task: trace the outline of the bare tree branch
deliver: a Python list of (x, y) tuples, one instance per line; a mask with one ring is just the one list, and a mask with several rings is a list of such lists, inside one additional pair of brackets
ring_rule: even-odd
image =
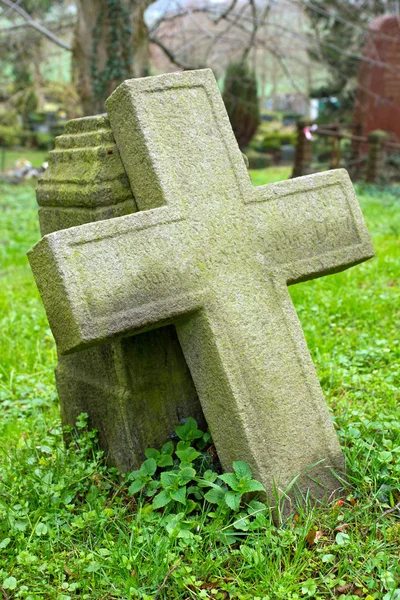
[(149, 37), (149, 42), (154, 44), (160, 48), (171, 62), (176, 65), (176, 66), (185, 70), (192, 70), (193, 67), (180, 61), (168, 47), (163, 44), (158, 38), (153, 37)]
[(71, 46), (52, 33), (52, 32), (40, 24), (33, 20), (27, 12), (15, 3), (10, 0), (0, 0), (0, 2), (6, 6), (13, 11), (19, 14), (26, 22), (26, 26), (31, 27), (39, 32), (59, 46), (66, 50), (70, 51), (72, 50)]
[(220, 23), (218, 22), (226, 18), (229, 14), (235, 7), (237, 3), (237, 0), (232, 0), (231, 4), (230, 4), (224, 12), (216, 19), (216, 23)]
[(243, 52), (242, 56), (242, 60), (245, 61), (250, 51), (254, 44), (257, 34), (258, 27), (257, 10), (255, 0), (249, 0), (250, 5), (252, 14), (253, 25), (251, 34), (248, 43)]

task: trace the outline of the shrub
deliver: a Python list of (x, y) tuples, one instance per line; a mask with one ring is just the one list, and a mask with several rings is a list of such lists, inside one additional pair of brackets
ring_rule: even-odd
[(254, 72), (250, 71), (246, 63), (231, 63), (228, 67), (226, 72), (223, 97), (230, 121), (235, 135), (240, 148), (247, 146), (256, 131), (260, 121), (256, 78)]
[(269, 155), (264, 153), (258, 152), (252, 148), (248, 148), (250, 149), (246, 149), (245, 153), (247, 157), (248, 161), (248, 168), (254, 170), (268, 168), (271, 164), (271, 159)]
[(53, 134), (51, 133), (42, 132), (38, 132), (35, 134), (36, 140), (36, 144), (39, 149), (43, 150), (47, 150), (53, 147), (54, 145), (55, 138)]
[(8, 126), (0, 124), (0, 145), (4, 145), (8, 147), (14, 146), (18, 143), (20, 132), (20, 128), (17, 126)]

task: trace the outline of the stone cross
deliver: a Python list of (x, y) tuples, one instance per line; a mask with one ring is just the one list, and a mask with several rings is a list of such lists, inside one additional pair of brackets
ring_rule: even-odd
[(223, 468), (230, 469), (233, 460), (246, 460), (271, 494), (275, 486), (283, 491), (295, 477), (303, 490), (310, 489), (314, 495), (327, 495), (340, 486), (333, 472), (343, 473), (343, 458), (287, 285), (340, 271), (374, 256), (372, 244), (349, 178), (343, 169), (253, 189), (215, 81), (210, 69), (126, 81), (108, 98), (107, 108), (115, 138), (139, 211), (134, 214), (47, 234), (30, 252), (29, 258), (60, 353), (72, 353), (94, 345), (174, 324)]

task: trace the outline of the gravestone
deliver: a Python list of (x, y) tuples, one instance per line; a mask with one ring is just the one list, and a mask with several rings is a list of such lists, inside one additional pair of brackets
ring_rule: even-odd
[[(124, 472), (128, 471), (142, 451), (143, 446), (160, 447), (165, 441), (165, 432), (173, 430), (177, 422), (192, 414), (203, 427), (205, 422), (197, 394), (173, 326), (168, 326), (135, 337), (123, 338), (69, 355), (60, 355), (56, 371), (56, 378), (63, 424), (73, 426), (81, 412), (89, 413), (89, 426), (97, 428), (101, 445), (107, 453), (108, 461)], [(72, 120), (66, 125), (65, 134), (56, 139), (56, 147), (49, 155), (49, 166), (39, 181), (36, 194), (39, 207), (39, 221), (42, 235), (88, 222), (110, 219), (138, 211), (114, 138), (108, 117), (102, 115)]]
[[(329, 494), (340, 486), (332, 471), (343, 473), (343, 457), (287, 286), (294, 283), (340, 271), (374, 256), (372, 245), (348, 175), (342, 170), (308, 176), (253, 189), (211, 70), (202, 70), (126, 81), (108, 98), (107, 108), (115, 141), (139, 212), (48, 234), (30, 251), (29, 257), (60, 354), (75, 356), (119, 339), (137, 339), (173, 325), (224, 469), (230, 469), (233, 460), (246, 460), (271, 495), (275, 486), (283, 490), (297, 475), (299, 485), (318, 496)], [(133, 465), (141, 461), (149, 430), (143, 410), (137, 421), (115, 423), (115, 428), (132, 427), (142, 447), (129, 457)], [(152, 371), (140, 372), (140, 365), (134, 365), (135, 376), (150, 381)], [(159, 429), (167, 440), (166, 422), (159, 422)], [(159, 389), (159, 403), (167, 401)]]
[[(363, 54), (366, 60), (360, 62), (358, 85), (354, 116), (355, 133), (362, 136), (366, 136), (373, 131), (380, 130), (393, 133), (400, 142), (400, 67), (400, 21), (398, 15), (383, 15), (371, 21)], [(366, 143), (358, 145), (360, 151), (366, 154), (368, 147)]]

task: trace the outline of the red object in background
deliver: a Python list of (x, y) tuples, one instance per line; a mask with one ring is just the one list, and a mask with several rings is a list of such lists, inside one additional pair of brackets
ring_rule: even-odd
[[(396, 142), (400, 140), (400, 17), (395, 15), (384, 15), (372, 21), (369, 30), (363, 56), (374, 61), (374, 64), (364, 61), (360, 62), (359, 83), (356, 99), (354, 115), (355, 135), (367, 136), (373, 130), (383, 130), (392, 134), (391, 139)], [(362, 149), (362, 151), (368, 150), (366, 144)]]

